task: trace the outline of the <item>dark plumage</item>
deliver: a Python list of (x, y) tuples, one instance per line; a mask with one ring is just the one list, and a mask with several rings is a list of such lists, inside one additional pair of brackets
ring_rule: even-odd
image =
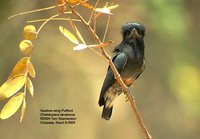
[[(122, 41), (119, 45), (115, 47), (114, 51), (114, 55), (112, 60), (116, 68), (120, 74), (125, 84), (129, 87), (139, 76), (143, 71), (145, 66), (144, 47), (144, 43), (145, 27), (142, 25), (138, 23), (127, 23), (122, 26), (122, 37), (123, 37)], [(123, 90), (115, 79), (112, 69), (108, 66), (107, 74), (104, 81), (101, 91), (99, 99), (99, 106), (103, 106), (102, 118), (108, 120), (109, 120), (112, 114), (113, 106), (113, 102), (115, 98), (123, 92)]]

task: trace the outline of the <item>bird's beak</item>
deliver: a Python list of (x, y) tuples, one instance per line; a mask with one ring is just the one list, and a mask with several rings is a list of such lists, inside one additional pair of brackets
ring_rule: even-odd
[(139, 37), (139, 33), (138, 32), (134, 27), (131, 33), (135, 39)]

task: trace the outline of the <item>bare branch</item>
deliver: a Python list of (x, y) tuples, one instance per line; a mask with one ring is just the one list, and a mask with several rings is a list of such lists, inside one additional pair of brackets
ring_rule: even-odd
[(111, 17), (111, 15), (108, 15), (108, 19), (106, 24), (106, 28), (104, 33), (103, 40), (102, 39), (103, 43), (105, 41), (108, 30)]
[(63, 6), (66, 4), (64, 3), (56, 6), (52, 6), (39, 9), (29, 11), (16, 14), (9, 17), (8, 19), (14, 18), (14, 17), (23, 15), (32, 13), (39, 12), (47, 10), (53, 9), (57, 7)]
[[(27, 21), (27, 23), (31, 23), (42, 22), (47, 20), (49, 19), (45, 18), (43, 19), (31, 20)], [(53, 21), (62, 21), (67, 20), (65, 21), (70, 21), (70, 18), (54, 18), (50, 20)], [(71, 19), (71, 20), (76, 22), (80, 22), (80, 20), (76, 19)]]
[(98, 2), (96, 2), (93, 10), (90, 16), (88, 23), (90, 24), (91, 21), (95, 11), (95, 9), (97, 6), (99, 2), (99, 0), (96, 1)]
[[(108, 61), (111, 68), (113, 72), (116, 79), (122, 88), (123, 88), (124, 92), (126, 95), (131, 105), (132, 109), (133, 109), (139, 125), (140, 125), (140, 129), (141, 128), (144, 135), (146, 139), (152, 139), (151, 135), (149, 133), (144, 124), (137, 108), (136, 105), (135, 101), (131, 95), (129, 91), (129, 89), (125, 84), (120, 76), (120, 75), (117, 70), (111, 58), (104, 49), (105, 48), (100, 47), (102, 54), (106, 59)], [(103, 43), (101, 41), (95, 32), (92, 28), (84, 19), (72, 6), (69, 6), (69, 7), (72, 11), (73, 14), (77, 16), (88, 29), (91, 34), (96, 42), (99, 44)]]
[(37, 37), (40, 31), (44, 26), (44, 25), (50, 21), (52, 19), (60, 15), (61, 14), (58, 14), (54, 15), (45, 21), (39, 28), (37, 32)]

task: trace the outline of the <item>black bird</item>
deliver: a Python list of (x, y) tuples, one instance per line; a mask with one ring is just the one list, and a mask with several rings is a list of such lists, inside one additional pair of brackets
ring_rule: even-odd
[[(144, 46), (145, 48), (144, 41), (145, 32), (145, 28), (142, 24), (130, 22), (131, 23), (127, 23), (122, 26), (122, 37), (123, 37), (122, 41), (119, 45), (115, 47), (114, 51), (114, 55), (112, 60), (121, 77), (124, 82), (128, 87), (132, 85), (134, 81), (138, 78), (143, 71), (145, 67)], [(109, 120), (112, 114), (113, 104), (114, 99), (118, 96), (123, 92), (123, 90), (115, 78), (112, 69), (108, 66), (107, 74), (104, 81), (101, 91), (98, 103), (100, 105), (98, 106), (103, 106), (102, 117), (104, 119)]]

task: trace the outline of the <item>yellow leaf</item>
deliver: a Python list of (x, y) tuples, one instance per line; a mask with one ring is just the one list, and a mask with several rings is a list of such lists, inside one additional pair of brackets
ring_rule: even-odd
[(26, 75), (17, 75), (13, 77), (6, 81), (0, 88), (0, 100), (4, 100), (4, 99), (8, 98), (13, 95), (21, 89), (25, 83), (26, 79)]
[(24, 93), (23, 92), (19, 92), (21, 93), (18, 93), (11, 98), (3, 108), (0, 114), (0, 118), (2, 119), (6, 119), (13, 115), (19, 108), (22, 103), (24, 97)]
[(108, 2), (106, 2), (103, 8), (107, 8), (108, 6)]
[[(59, 12), (65, 12), (67, 7), (66, 8), (65, 2), (66, 4), (66, 0), (57, 0), (57, 5), (59, 5), (57, 8)], [(63, 6), (60, 6), (61, 5)]]
[(78, 50), (82, 50), (87, 48), (88, 46), (85, 44), (78, 44), (77, 46), (73, 48), (74, 51)]
[(79, 44), (78, 40), (76, 38), (72, 33), (62, 26), (59, 26), (59, 28), (60, 32), (72, 42), (75, 44)]
[(28, 40), (32, 40), (31, 41), (35, 39), (37, 34), (37, 33), (36, 29), (34, 25), (26, 25), (24, 28), (24, 38)]
[(81, 34), (77, 28), (78, 27), (74, 26), (76, 33), (81, 41), (85, 44), (86, 44)]
[(23, 102), (21, 110), (20, 123), (22, 122), (25, 112), (26, 108), (26, 101), (24, 96), (23, 101)]
[(115, 5), (107, 7), (107, 9), (112, 10), (118, 7), (120, 5), (118, 4), (116, 5)]
[(31, 80), (29, 80), (31, 79), (27, 77), (27, 82), (26, 80), (28, 90), (32, 97), (33, 97), (34, 93), (34, 88)]
[(25, 74), (27, 71), (27, 66), (29, 62), (30, 57), (29, 59), (29, 57), (25, 57), (19, 60), (19, 61), (15, 66), (10, 74), (8, 78), (9, 79), (19, 74)]
[(89, 9), (93, 9), (95, 8), (91, 5), (81, 0), (79, 1), (81, 5)]
[(70, 3), (75, 4), (83, 0), (65, 0)]
[(33, 45), (31, 41), (29, 40), (24, 40), (20, 42), (19, 46), (20, 50), (22, 53), (22, 54), (26, 55), (30, 55), (32, 51), (33, 47)]
[(31, 62), (32, 61), (29, 61), (28, 68), (28, 72), (32, 78), (35, 78), (36, 74), (35, 70)]

